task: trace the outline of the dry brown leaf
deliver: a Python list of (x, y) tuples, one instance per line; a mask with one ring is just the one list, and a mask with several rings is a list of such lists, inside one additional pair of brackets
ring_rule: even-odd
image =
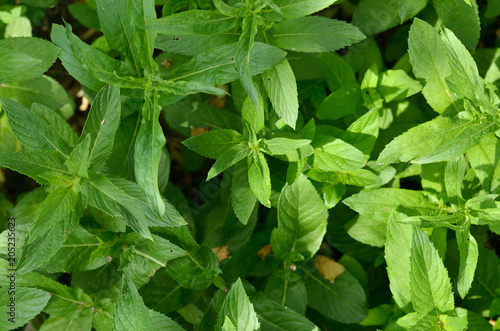
[(321, 275), (326, 279), (333, 283), (337, 277), (345, 271), (345, 267), (337, 262), (333, 259), (323, 255), (317, 255), (315, 259), (315, 264), (316, 268)]
[(190, 126), (191, 130), (191, 137), (192, 137), (203, 134), (204, 133), (210, 131), (210, 129), (209, 127), (203, 128), (199, 128), (192, 126)]
[(216, 247), (212, 248), (212, 250), (216, 255), (219, 261), (221, 261), (227, 259), (230, 255), (230, 251), (229, 251), (227, 246), (226, 245), (222, 245), (224, 246)]
[(272, 252), (272, 248), (271, 244), (268, 244), (259, 249), (259, 252), (258, 250), (257, 254), (262, 260), (263, 261), (265, 260), (266, 256)]

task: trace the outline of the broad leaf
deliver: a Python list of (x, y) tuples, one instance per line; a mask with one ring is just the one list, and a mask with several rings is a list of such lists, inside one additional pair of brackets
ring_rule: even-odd
[(306, 177), (302, 175), (292, 184), (286, 184), (281, 193), (278, 204), (278, 227), (272, 231), (271, 242), (274, 254), (281, 259), (289, 260), (291, 259), (296, 260), (307, 259), (313, 256), (319, 248), (326, 232), (328, 212), (316, 190)]
[(195, 136), (183, 141), (183, 145), (199, 154), (209, 158), (216, 159), (220, 157), (225, 152), (238, 144), (246, 142), (246, 140), (243, 135), (236, 131), (225, 129), (218, 129)]
[(147, 29), (161, 34), (172, 35), (214, 35), (223, 33), (235, 27), (236, 23), (236, 18), (226, 16), (216, 11), (196, 10), (191, 10), (164, 17), (146, 25)]
[(305, 52), (314, 53), (335, 51), (363, 40), (366, 37), (354, 26), (345, 22), (316, 16), (299, 18), (288, 19), (274, 25), (274, 37), (278, 46), (284, 49), (300, 52)]
[(365, 156), (361, 151), (349, 144), (339, 139), (335, 140), (315, 149), (314, 156), (314, 167), (326, 171), (347, 171), (362, 168), (365, 162)]
[[(12, 330), (23, 326), (38, 315), (46, 305), (50, 298), (50, 294), (44, 291), (38, 289), (21, 287), (15, 289), (15, 293), (14, 296), (9, 295), (10, 290), (6, 289), (0, 293), (0, 311), (3, 317), (0, 321), (0, 328), (3, 330)], [(12, 305), (14, 308), (14, 312), (12, 312)], [(13, 297), (16, 301), (11, 301)]]
[(255, 312), (253, 306), (248, 297), (243, 286), (241, 279), (238, 279), (232, 286), (223, 303), (219, 315), (216, 330), (222, 330), (222, 327), (225, 323), (226, 315), (232, 323), (233, 330), (242, 331), (253, 331), (260, 330), (260, 326)]
[(136, 288), (133, 282), (127, 278), (124, 278), (122, 292), (117, 300), (113, 326), (115, 330), (153, 330), (153, 323), (148, 308), (144, 305), (143, 301)]
[(420, 228), (413, 226), (413, 231), (410, 261), (411, 265), (410, 281), (411, 283), (411, 298), (415, 311), (422, 316), (431, 312), (440, 313), (446, 313), (454, 308), (454, 300), (448, 273), (436, 249), (429, 239)]

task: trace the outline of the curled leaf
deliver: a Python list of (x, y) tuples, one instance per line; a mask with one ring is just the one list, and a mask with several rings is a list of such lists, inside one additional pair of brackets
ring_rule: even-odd
[(263, 261), (265, 260), (266, 256), (272, 252), (272, 248), (271, 244), (267, 244), (258, 250), (257, 254), (262, 260)]
[(212, 250), (216, 255), (219, 261), (221, 261), (227, 259), (230, 255), (230, 251), (229, 251), (227, 246), (226, 245), (222, 245), (224, 246), (216, 247), (212, 248)]
[(345, 267), (341, 264), (337, 262), (333, 259), (323, 255), (317, 255), (315, 259), (315, 266), (318, 271), (324, 278), (328, 280), (333, 284), (336, 278), (345, 271)]

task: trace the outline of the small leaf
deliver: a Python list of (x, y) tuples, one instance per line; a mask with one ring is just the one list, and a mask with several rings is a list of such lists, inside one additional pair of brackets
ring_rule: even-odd
[(234, 330), (243, 331), (253, 331), (260, 330), (260, 326), (254, 309), (247, 295), (240, 278), (233, 285), (225, 298), (220, 311), (216, 328), (216, 330), (222, 330), (222, 327), (225, 323), (226, 315), (230, 320)]
[(227, 169), (245, 158), (250, 155), (252, 151), (248, 144), (241, 143), (232, 147), (225, 152), (219, 157), (210, 170), (207, 177), (207, 181), (216, 176)]
[(259, 201), (259, 202), (270, 209), (271, 206), (269, 199), (271, 195), (271, 184), (270, 173), (268, 165), (266, 160), (262, 153), (254, 153), (252, 158), (248, 158), (248, 179), (250, 187), (252, 191)]

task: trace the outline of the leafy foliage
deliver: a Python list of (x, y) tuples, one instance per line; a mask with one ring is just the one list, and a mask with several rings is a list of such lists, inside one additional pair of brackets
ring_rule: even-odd
[[(500, 103), (496, 16), (500, 14), (499, 1), (453, 0), (321, 0), (313, 1), (295, 0), (93, 0), (67, 5), (45, 0), (0, 1), (0, 130), (0, 276), (1, 330), (14, 330), (27, 324), (33, 330), (251, 330), (480, 330), (495, 329), (500, 310), (500, 260), (497, 255), (500, 230), (500, 123), (498, 113)], [(36, 38), (41, 15), (66, 7), (60, 20), (45, 29), (50, 40)], [(81, 111), (90, 103), (89, 113), (75, 112), (76, 104), (59, 74), (63, 67), (75, 81)], [(32, 188), (12, 191), (12, 177), (32, 184)], [(12, 297), (16, 303), (15, 323), (6, 319)]]

